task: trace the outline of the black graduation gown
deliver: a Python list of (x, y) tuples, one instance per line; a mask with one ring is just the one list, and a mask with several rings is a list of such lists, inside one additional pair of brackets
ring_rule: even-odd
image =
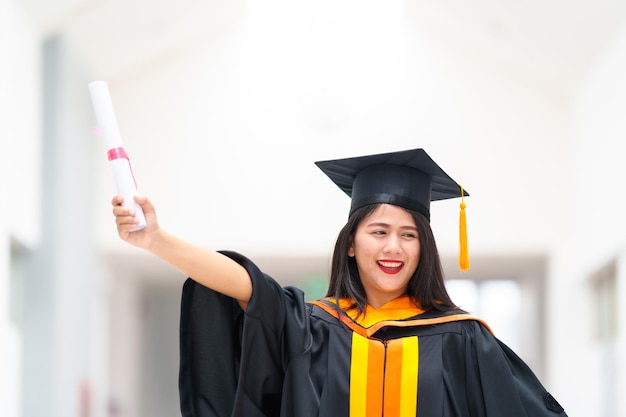
[[(523, 361), (477, 320), (458, 320), (426, 325), (386, 325), (365, 339), (339, 320), (333, 310), (305, 302), (302, 291), (291, 287), (283, 288), (246, 258), (234, 252), (222, 252), (246, 268), (252, 278), (253, 294), (244, 315), (234, 300), (206, 288), (189, 279), (184, 283), (181, 307), (179, 388), (182, 416), (187, 417), (353, 417), (372, 416), (397, 417), (401, 415), (389, 405), (401, 390), (411, 392), (410, 383), (386, 389), (385, 394), (368, 391), (362, 373), (351, 378), (351, 372), (360, 371), (358, 366), (351, 369), (351, 363), (356, 362), (355, 345), (364, 344), (396, 345), (404, 340), (417, 341), (409, 343), (417, 355), (405, 357), (416, 366), (417, 417), (567, 417), (560, 405), (546, 390)], [(369, 400), (374, 397), (374, 408), (382, 406), (385, 410), (350, 404), (351, 381), (353, 390), (364, 389)], [(411, 323), (437, 321), (440, 315), (427, 312), (411, 319)], [(392, 365), (384, 365), (383, 372), (390, 371)], [(389, 355), (384, 347), (383, 359)]]

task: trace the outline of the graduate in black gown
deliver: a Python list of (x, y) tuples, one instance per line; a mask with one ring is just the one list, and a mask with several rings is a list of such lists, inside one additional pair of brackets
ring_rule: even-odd
[(181, 270), (189, 279), (184, 283), (181, 308), (179, 385), (182, 416), (200, 417), (314, 417), (567, 417), (559, 403), (550, 395), (526, 364), (491, 332), (487, 324), (455, 306), (446, 291), (440, 260), (429, 221), (431, 201), (469, 195), (421, 149), (412, 150), (317, 162), (318, 167), (352, 198), (348, 220), (336, 240), (328, 292), (324, 299), (306, 302), (302, 291), (293, 287), (282, 287), (243, 255), (229, 251), (215, 252), (198, 247), (167, 233), (158, 224), (153, 205), (144, 197), (135, 197), (144, 211), (148, 226), (139, 232), (129, 232), (136, 224), (133, 211), (121, 206), (122, 197), (114, 197), (112, 203), (120, 238), (147, 250)]

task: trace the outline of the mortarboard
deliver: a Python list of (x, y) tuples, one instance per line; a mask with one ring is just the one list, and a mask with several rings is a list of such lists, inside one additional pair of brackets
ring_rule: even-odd
[[(333, 182), (351, 198), (350, 215), (357, 209), (371, 204), (386, 203), (395, 205), (418, 212), (430, 220), (430, 201), (469, 196), (469, 194), (436, 164), (422, 148), (410, 150), (314, 162)], [(463, 270), (469, 269), (469, 262), (467, 258), (467, 248), (465, 218), (465, 204), (462, 198), (460, 223), (461, 245), (461, 254), (460, 265)]]

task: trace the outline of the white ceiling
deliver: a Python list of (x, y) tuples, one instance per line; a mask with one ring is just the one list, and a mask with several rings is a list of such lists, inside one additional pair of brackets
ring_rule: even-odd
[[(407, 15), (419, 31), (436, 39), (454, 53), (512, 73), (541, 88), (566, 94), (576, 87), (596, 57), (605, 48), (626, 17), (626, 3), (622, 0), (439, 0), (407, 0), (406, 5)], [(85, 58), (87, 63), (107, 77), (123, 76), (124, 71), (131, 71), (138, 66), (191, 42), (200, 42), (228, 27), (245, 13), (248, 5), (253, 3), (258, 7), (282, 0), (267, 0), (263, 3), (243, 0), (24, 0), (18, 0), (45, 36), (61, 29)], [(369, 7), (380, 3), (353, 1), (354, 7)], [(334, 3), (318, 1), (307, 5), (323, 4), (331, 11)]]
[(411, 2), (414, 16), (420, 16), (419, 24), (427, 26), (458, 53), (470, 55), (488, 65), (501, 67), (505, 70), (523, 77), (541, 87), (567, 93), (575, 88), (594, 61), (607, 45), (626, 19), (626, 2), (619, 0), (482, 0), (475, 1), (451, 0), (431, 2), (421, 1)]

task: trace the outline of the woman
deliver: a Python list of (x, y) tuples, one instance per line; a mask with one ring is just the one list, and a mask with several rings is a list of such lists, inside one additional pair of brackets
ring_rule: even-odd
[(292, 287), (283, 288), (257, 268), (252, 261), (234, 252), (208, 252), (168, 234), (158, 226), (153, 206), (144, 198), (136, 198), (146, 215), (147, 227), (140, 232), (130, 232), (136, 224), (133, 212), (121, 206), (121, 197), (112, 199), (120, 237), (153, 253), (190, 276), (184, 285), (181, 315), (181, 355), (180, 382), (181, 408), (184, 416), (379, 417), (518, 417), (565, 416), (564, 411), (521, 360), (491, 334), (486, 324), (457, 308), (446, 292), (439, 256), (429, 223), (430, 201), (467, 195), (422, 149), (403, 151), (316, 163), (352, 199), (348, 222), (339, 234), (334, 251), (327, 298), (306, 303), (302, 291)]

